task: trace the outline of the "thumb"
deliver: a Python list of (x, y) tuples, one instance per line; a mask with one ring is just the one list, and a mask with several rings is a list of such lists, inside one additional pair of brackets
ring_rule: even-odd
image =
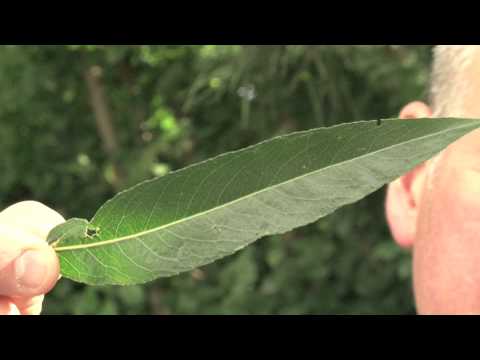
[(0, 224), (0, 295), (11, 297), (28, 297), (35, 296), (47, 293), (52, 289), (59, 277), (59, 262), (54, 250), (44, 242), (39, 242), (35, 236), (21, 229), (11, 226)]

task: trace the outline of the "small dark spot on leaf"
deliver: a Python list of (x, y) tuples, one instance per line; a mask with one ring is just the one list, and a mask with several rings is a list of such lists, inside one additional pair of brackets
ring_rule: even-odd
[(99, 234), (99, 230), (101, 230), (97, 227), (95, 228), (89, 227), (87, 227), (86, 234), (89, 237), (93, 237), (98, 235)]

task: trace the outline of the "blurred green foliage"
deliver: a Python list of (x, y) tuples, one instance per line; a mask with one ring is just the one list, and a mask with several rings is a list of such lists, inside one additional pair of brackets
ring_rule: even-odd
[[(401, 106), (409, 101), (426, 98), (431, 50), (429, 46), (81, 46), (1, 46), (0, 52), (0, 208), (21, 200), (35, 199), (58, 210), (66, 217), (91, 217), (99, 206), (121, 189), (141, 181), (230, 150), (234, 150), (283, 133), (344, 122), (397, 116)], [(383, 213), (384, 193), (382, 189), (356, 204), (345, 207), (316, 223), (287, 234), (265, 238), (232, 256), (189, 273), (135, 287), (88, 287), (62, 279), (46, 299), (45, 314), (369, 314), (414, 313), (411, 285), (411, 255), (398, 248), (391, 239)], [(92, 108), (85, 73), (96, 68), (99, 83), (105, 91), (104, 105), (109, 109), (117, 146), (113, 155), (104, 150), (105, 139), (97, 127), (99, 120)]]

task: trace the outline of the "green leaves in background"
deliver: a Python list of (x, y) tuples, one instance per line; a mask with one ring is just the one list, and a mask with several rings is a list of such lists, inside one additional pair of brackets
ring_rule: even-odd
[(480, 126), (480, 121), (464, 119), (421, 119), (405, 121), (390, 119), (381, 121), (365, 121), (289, 134), (238, 151), (227, 153), (156, 179), (147, 181), (120, 193), (101, 207), (90, 222), (80, 219), (72, 219), (52, 230), (47, 241), (59, 252), (63, 276), (73, 280), (94, 285), (120, 284), (128, 285), (141, 283), (191, 270), (236, 252), (261, 237), (285, 232), (312, 222), (344, 205), (357, 201), (431, 157), (458, 138)]
[[(89, 219), (101, 205), (117, 193), (111, 182), (112, 160), (106, 156), (89, 101), (90, 95), (83, 73), (92, 65), (100, 65), (104, 71), (103, 81), (119, 146), (117, 156), (124, 171), (122, 191), (146, 179), (279, 135), (349, 121), (395, 117), (403, 106), (414, 99), (428, 101), (429, 76), (432, 54), (430, 45), (325, 45), (321, 46), (305, 45), (238, 46), (226, 45), (129, 45), (73, 47), (62, 45), (28, 46), (0, 46), (0, 87), (6, 91), (0, 92), (0, 207), (4, 208), (18, 201), (36, 199), (57, 210), (67, 219), (74, 216)], [(44, 304), (44, 314), (233, 314), (407, 314), (415, 314), (410, 270), (411, 254), (394, 243), (384, 218), (384, 191), (382, 187), (363, 200), (344, 207), (314, 223), (282, 235), (267, 237), (244, 250), (196, 270), (138, 286), (94, 287), (64, 279), (49, 293)], [(250, 89), (252, 84), (256, 93), (242, 119), (242, 109), (249, 96), (241, 96), (240, 88)], [(173, 114), (180, 134), (164, 127), (167, 114)], [(379, 248), (389, 248), (390, 257), (374, 256)], [(137, 305), (125, 300), (130, 292)], [(243, 128), (245, 117), (249, 128)]]

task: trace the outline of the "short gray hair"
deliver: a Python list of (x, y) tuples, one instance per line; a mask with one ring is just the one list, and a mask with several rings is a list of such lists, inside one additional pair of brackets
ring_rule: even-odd
[(473, 62), (475, 52), (480, 48), (478, 45), (437, 45), (433, 51), (433, 63), (431, 76), (430, 95), (430, 101), (435, 117), (458, 117), (465, 116), (464, 102), (465, 96), (471, 88), (471, 82), (466, 81), (466, 74), (468, 66)]

